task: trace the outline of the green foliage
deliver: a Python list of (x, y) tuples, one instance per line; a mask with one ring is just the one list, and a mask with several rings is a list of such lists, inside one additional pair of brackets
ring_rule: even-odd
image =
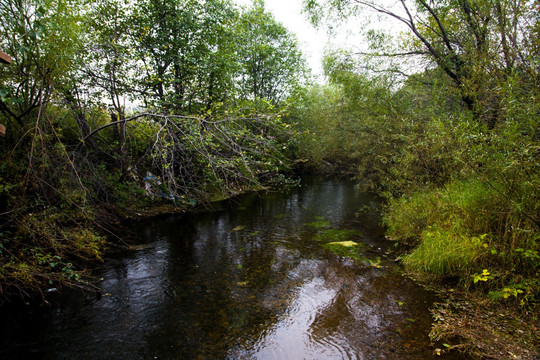
[(251, 8), (241, 14), (236, 31), (240, 61), (239, 75), (242, 79), (239, 85), (239, 93), (241, 97), (254, 100), (261, 99), (268, 101), (274, 104), (281, 102), (289, 96), (296, 85), (306, 77), (305, 62), (302, 56), (295, 37), (281, 24), (275, 20), (272, 14), (265, 10), (263, 2), (254, 2)]
[(479, 281), (487, 281), (493, 278), (493, 277), (490, 272), (486, 269), (483, 269), (482, 273), (478, 274), (476, 273), (472, 275), (473, 279), (473, 281), (475, 284)]
[(459, 229), (445, 230), (436, 227), (427, 229), (422, 232), (419, 245), (408, 255), (404, 257), (403, 262), (405, 266), (414, 271), (421, 271), (427, 274), (432, 274), (443, 277), (450, 276), (463, 276), (463, 274), (467, 274), (476, 267), (486, 252), (482, 242), (479, 237), (469, 237), (463, 234)]
[(385, 78), (372, 79), (349, 71), (351, 63), (342, 64), (339, 60), (327, 58), (326, 66), (332, 83), (328, 86), (313, 86), (302, 94), (301, 106), (297, 107), (295, 115), (299, 120), (299, 126), (301, 133), (299, 137), (299, 155), (311, 161), (314, 167), (352, 170), (357, 169), (365, 170), (365, 182), (376, 181), (377, 176), (374, 170), (379, 167), (386, 168), (402, 142), (398, 131), (402, 125), (385, 111), (389, 110), (396, 115), (401, 104), (406, 105), (399, 99), (401, 95), (389, 92), (389, 84)]
[(390, 237), (411, 246), (411, 252), (402, 259), (406, 267), (427, 277), (458, 279), (461, 287), (495, 293), (491, 298), (514, 299), (520, 304), (534, 305), (538, 297), (538, 259), (540, 231), (539, 104), (537, 61), (532, 59), (539, 54), (536, 41), (515, 42), (510, 40), (510, 30), (528, 39), (538, 28), (538, 18), (530, 4), (505, 1), (421, 2), (401, 2), (400, 6), (390, 7), (371, 1), (305, 1), (307, 11), (317, 20), (364, 16), (363, 8), (393, 17), (406, 9), (417, 11), (399, 18), (414, 32), (402, 36), (397, 53), (424, 56), (431, 62), (424, 71), (410, 76), (403, 82), (396, 81), (393, 59), (400, 57), (387, 45), (387, 36), (374, 30), (368, 31), (369, 49), (360, 56), (345, 50), (334, 51), (325, 60), (325, 71), (330, 84), (304, 89), (300, 106), (295, 109), (301, 134), (297, 152), (314, 167), (355, 172), (361, 183), (376, 191), (387, 200), (384, 222)]
[[(137, 76), (136, 84), (141, 90), (147, 103), (176, 112), (198, 113), (209, 109), (218, 102), (223, 102), (230, 93), (238, 66), (233, 57), (235, 46), (233, 24), (239, 15), (229, 1), (142, 1), (136, 1), (132, 12), (128, 19), (131, 52), (144, 66), (137, 66)], [(123, 4), (123, 10), (128, 8)]]
[(476, 180), (462, 180), (449, 183), (443, 188), (419, 192), (407, 197), (391, 199), (384, 220), (390, 236), (400, 241), (417, 244), (413, 251), (404, 258), (404, 264), (412, 270), (443, 276), (458, 276), (463, 285), (468, 287), (478, 282), (493, 279), (481, 269), (494, 268), (492, 276), (498, 275), (496, 280), (483, 284), (490, 288), (513, 283), (516, 275), (527, 277), (535, 277), (538, 270), (538, 231), (531, 222), (524, 229), (527, 219), (512, 204), (513, 200), (502, 195), (499, 190), (505, 188), (500, 185)]
[(77, 6), (73, 6), (62, 0), (42, 0), (29, 4), (24, 0), (7, 0), (0, 5), (0, 12), (2, 36), (0, 40), (0, 48), (12, 56), (12, 64), (0, 67), (0, 111), (2, 122), (8, 126), (12, 135), (17, 137), (19, 129), (32, 123), (39, 112), (40, 107), (50, 99), (53, 94), (54, 86), (69, 70), (72, 65), (75, 52), (77, 51), (81, 33)]
[[(107, 243), (98, 231), (105, 230), (94, 221), (96, 210), (105, 203), (132, 208), (163, 201), (186, 207), (268, 184), (293, 184), (282, 175), (289, 170), (293, 130), (285, 118), (294, 87), (305, 78), (304, 64), (294, 36), (257, 2), (252, 8), (240, 9), (229, 0), (187, 1), (108, 0), (97, 3), (57, 0), (8, 0), (0, 2), (0, 48), (12, 56), (13, 64), (0, 66), (0, 122), (9, 128), (0, 150), (3, 162), (0, 168), (0, 231), (11, 235), (1, 240), (0, 289), (6, 294), (44, 291), (51, 283), (83, 286), (85, 261), (99, 259)], [(149, 171), (159, 180), (152, 192), (146, 191), (144, 178)]]
[(501, 287), (496, 288), (488, 293), (489, 298), (495, 301), (517, 302), (519, 306), (525, 309), (533, 308), (539, 304), (538, 296), (538, 292), (540, 288), (540, 282), (537, 276), (536, 278), (527, 278), (520, 281), (507, 284)]
[[(537, 10), (530, 0), (518, 3), (507, 0), (488, 1), (484, 0), (449, 1), (401, 1), (397, 4), (385, 3), (369, 0), (305, 0), (305, 9), (314, 24), (327, 24), (330, 29), (353, 18), (360, 24), (369, 23), (372, 19), (367, 14), (382, 15), (407, 29), (399, 37), (398, 47), (387, 46), (390, 30), (383, 32), (370, 27), (358, 26), (358, 33), (362, 28), (366, 33), (364, 37), (369, 46), (367, 51), (361, 51), (364, 64), (374, 60), (379, 68), (367, 67), (373, 71), (409, 72), (410, 68), (418, 66), (418, 62), (410, 59), (415, 57), (435, 65), (451, 82), (464, 107), (473, 114), (475, 121), (482, 122), (492, 129), (499, 121), (501, 109), (498, 96), (499, 80), (504, 80), (516, 73), (527, 74), (523, 79), (525, 86), (535, 86), (537, 79), (537, 67), (538, 48), (535, 42), (514, 40), (518, 38), (529, 38), (537, 29)], [(396, 57), (408, 65), (402, 67), (393, 63)], [(395, 31), (391, 23), (387, 26)]]

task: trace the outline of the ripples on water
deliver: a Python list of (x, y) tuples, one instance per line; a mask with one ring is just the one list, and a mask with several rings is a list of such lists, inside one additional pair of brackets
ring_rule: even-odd
[[(384, 240), (375, 214), (358, 214), (358, 209), (373, 199), (354, 188), (348, 181), (320, 180), (289, 193), (249, 194), (229, 203), (223, 203), (214, 211), (180, 217), (174, 216), (133, 225), (140, 236), (140, 246), (105, 262), (101, 274), (104, 297), (99, 301), (86, 302), (79, 292), (70, 293), (57, 307), (37, 310), (29, 314), (11, 314), (2, 326), (3, 346), (0, 355), (2, 359), (42, 358), (49, 359), (414, 359), (435, 359), (428, 337), (431, 319), (428, 308), (433, 301), (432, 295), (400, 276), (392, 260), (384, 258), (392, 244)], [(380, 268), (334, 255), (321, 247), (314, 237), (318, 229), (305, 225), (318, 219), (326, 220), (332, 228), (360, 230), (351, 240), (367, 244), (366, 258), (382, 258)]]

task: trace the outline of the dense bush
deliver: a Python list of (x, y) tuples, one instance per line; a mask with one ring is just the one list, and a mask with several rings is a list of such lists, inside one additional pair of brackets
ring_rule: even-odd
[[(0, 123), (8, 128), (0, 150), (0, 281), (0, 295), (30, 295), (66, 284), (86, 287), (87, 260), (100, 260), (106, 246), (122, 242), (107, 230), (110, 217), (102, 214), (104, 208), (139, 208), (154, 202), (164, 202), (186, 207), (260, 186), (288, 168), (287, 154), (291, 131), (282, 118), (292, 91), (306, 76), (303, 59), (294, 36), (267, 11), (261, 1), (243, 9), (230, 1), (157, 1), (139, 0), (129, 3), (113, 0), (93, 4), (83, 1), (47, 0), (8, 0), (0, 2), (0, 48), (12, 57), (11, 65), (0, 64)], [(149, 188), (145, 177), (155, 178)]]
[(354, 169), (360, 182), (384, 196), (386, 203), (384, 221), (390, 237), (412, 247), (412, 251), (402, 259), (408, 269), (434, 279), (451, 279), (463, 287), (490, 292), (492, 298), (513, 299), (522, 304), (532, 305), (538, 301), (538, 271), (540, 227), (540, 141), (540, 123), (537, 90), (530, 88), (530, 78), (517, 87), (517, 78), (509, 77), (501, 83), (497, 105), (501, 110), (496, 124), (491, 129), (488, 123), (475, 119), (474, 113), (467, 110), (440, 73), (431, 71), (414, 76), (392, 92), (383, 79), (369, 79), (345, 68), (330, 68), (332, 85), (327, 89), (319, 87), (307, 93), (311, 109), (301, 109), (300, 121), (309, 135), (301, 145), (313, 162), (345, 164), (350, 171)]

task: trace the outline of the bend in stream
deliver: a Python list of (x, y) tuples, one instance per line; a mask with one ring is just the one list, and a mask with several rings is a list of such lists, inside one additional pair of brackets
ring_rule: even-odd
[[(25, 314), (3, 314), (1, 359), (43, 358), (48, 359), (400, 359), (461, 358), (454, 355), (435, 356), (428, 338), (431, 322), (429, 308), (436, 299), (433, 295), (401, 275), (391, 256), (392, 242), (384, 240), (377, 213), (360, 213), (359, 209), (375, 199), (357, 190), (351, 181), (318, 179), (288, 193), (248, 194), (231, 201), (219, 203), (214, 211), (182, 216), (170, 216), (133, 225), (140, 237), (139, 245), (106, 261), (101, 270), (103, 299), (87, 303), (77, 291), (67, 295), (59, 305)], [(356, 260), (335, 254), (320, 245), (336, 239), (356, 242), (362, 257)]]

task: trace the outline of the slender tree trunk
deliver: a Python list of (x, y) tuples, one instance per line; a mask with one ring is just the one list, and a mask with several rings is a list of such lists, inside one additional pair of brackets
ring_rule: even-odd
[[(81, 105), (80, 101), (74, 96), (72, 91), (67, 88), (64, 92), (64, 96), (73, 114), (82, 135), (81, 139), (86, 138), (89, 134), (91, 130), (86, 118), (86, 114)], [(86, 142), (93, 150), (98, 149), (93, 139), (89, 138)]]
[(116, 122), (120, 121), (119, 123), (113, 126), (113, 137), (118, 143), (117, 149), (118, 153), (117, 162), (123, 177), (127, 172), (127, 155), (125, 147), (126, 139), (126, 127), (125, 114), (121, 111), (117, 112), (111, 112), (111, 122)]
[(174, 66), (174, 85), (173, 83), (175, 95), (174, 104), (175, 109), (180, 110), (183, 106), (184, 90), (185, 92), (184, 85), (184, 77), (182, 73), (180, 65), (176, 59)]

